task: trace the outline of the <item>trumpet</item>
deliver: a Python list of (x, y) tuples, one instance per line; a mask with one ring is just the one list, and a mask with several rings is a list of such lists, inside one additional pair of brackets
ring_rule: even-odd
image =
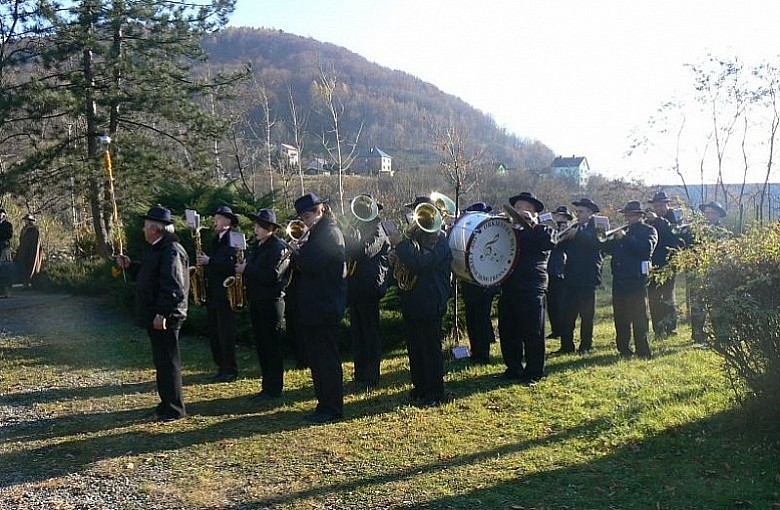
[(616, 228), (607, 231), (601, 230), (597, 230), (597, 237), (600, 242), (605, 242), (614, 238), (615, 234), (620, 231), (624, 231), (625, 232), (628, 228), (630, 224), (626, 223)]
[[(417, 230), (431, 234), (440, 232), (443, 221), (443, 215), (440, 209), (436, 205), (429, 203), (421, 203), (415, 207), (410, 224), (405, 230), (404, 234), (413, 244), (416, 248), (420, 248), (416, 241), (411, 238)], [(397, 259), (393, 269), (393, 274), (400, 290), (411, 290), (415, 285), (417, 281), (417, 276), (409, 271), (408, 268)]]
[[(350, 235), (359, 241), (361, 237), (361, 233), (355, 221), (367, 223), (375, 220), (378, 216), (379, 211), (377, 202), (370, 194), (360, 194), (353, 198), (350, 204), (350, 210), (354, 219), (349, 221), (347, 227), (350, 231)], [(357, 268), (357, 261), (353, 259), (347, 259), (347, 275), (352, 276), (355, 272)]]
[(573, 223), (568, 225), (561, 230), (553, 232), (553, 241), (557, 243), (569, 232), (579, 226), (579, 222), (575, 221)]

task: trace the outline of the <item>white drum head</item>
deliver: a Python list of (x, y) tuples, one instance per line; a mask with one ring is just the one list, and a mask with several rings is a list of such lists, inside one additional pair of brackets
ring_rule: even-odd
[(449, 237), (449, 243), (453, 256), (452, 270), (458, 278), (486, 287), (500, 285), (511, 273), (516, 263), (519, 251), (518, 238), (507, 218), (477, 212), (467, 213), (460, 217), (452, 228)]

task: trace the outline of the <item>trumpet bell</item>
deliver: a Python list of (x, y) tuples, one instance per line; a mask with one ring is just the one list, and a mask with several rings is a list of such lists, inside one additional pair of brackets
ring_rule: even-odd
[(376, 200), (371, 196), (367, 194), (360, 194), (353, 198), (350, 204), (350, 210), (357, 220), (364, 222), (368, 222), (372, 221), (377, 217), (379, 212)]
[(455, 201), (443, 194), (438, 192), (432, 192), (429, 197), (432, 202), (441, 213), (442, 216), (449, 216), (453, 217), (457, 216), (457, 210)]
[(302, 238), (306, 231), (306, 227), (303, 221), (299, 220), (293, 220), (288, 223), (285, 229), (285, 233), (289, 238), (298, 240)]
[(412, 225), (415, 226), (425, 232), (430, 233), (440, 232), (443, 221), (443, 215), (438, 207), (429, 203), (420, 203), (414, 210), (412, 218)]
[(503, 211), (513, 224), (519, 225), (523, 229), (532, 229), (532, 227), (528, 221), (522, 216), (512, 207), (504, 203)]

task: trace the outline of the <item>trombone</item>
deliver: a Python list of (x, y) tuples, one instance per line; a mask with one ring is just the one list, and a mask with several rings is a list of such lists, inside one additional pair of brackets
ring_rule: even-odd
[(529, 221), (518, 213), (513, 207), (507, 204), (504, 204), (503, 207), (504, 214), (509, 220), (513, 225), (519, 225), (521, 230), (530, 230), (534, 228)]
[(627, 223), (620, 226), (610, 230), (605, 231), (603, 230), (597, 230), (597, 237), (600, 242), (605, 242), (613, 239), (616, 233), (620, 231), (626, 232), (630, 224)]
[(578, 228), (579, 224), (576, 220), (561, 230), (555, 231), (553, 233), (553, 241), (556, 243), (563, 239), (564, 236), (573, 229)]

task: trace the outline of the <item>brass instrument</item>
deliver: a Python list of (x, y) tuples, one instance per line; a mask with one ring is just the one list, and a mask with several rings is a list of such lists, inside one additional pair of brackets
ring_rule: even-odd
[(503, 208), (504, 214), (510, 221), (512, 224), (520, 226), (521, 230), (529, 230), (534, 228), (527, 219), (522, 216), (510, 205), (504, 204)]
[[(404, 230), (404, 235), (411, 240), (416, 249), (419, 249), (419, 245), (412, 237), (417, 229), (427, 233), (436, 233), (440, 232), (443, 221), (443, 216), (441, 210), (435, 205), (428, 203), (422, 203), (415, 207), (410, 225)], [(393, 274), (400, 290), (411, 290), (415, 285), (417, 281), (417, 276), (409, 271), (410, 270), (398, 260), (394, 264)]]
[[(350, 204), (350, 210), (355, 220), (362, 222), (371, 222), (377, 218), (379, 211), (377, 202), (370, 194), (360, 194), (353, 198)], [(359, 241), (361, 236), (360, 231), (352, 219), (347, 226), (351, 236)], [(355, 273), (357, 266), (357, 260), (347, 259), (346, 264), (347, 276), (351, 276)]]
[(553, 241), (557, 243), (569, 232), (573, 229), (578, 228), (579, 224), (576, 220), (572, 223), (561, 230), (553, 232)]
[[(204, 305), (207, 300), (207, 280), (205, 276), (205, 269), (203, 265), (195, 263), (197, 265), (189, 267), (190, 285), (190, 290), (194, 304), (198, 306)], [(194, 241), (196, 258), (203, 250), (200, 230), (206, 227), (201, 227), (200, 222), (200, 216), (196, 211), (187, 209), (185, 215), (188, 227), (192, 230), (192, 234)]]
[(617, 232), (622, 231), (626, 231), (630, 225), (627, 223), (616, 228), (609, 230), (605, 231), (601, 230), (597, 230), (597, 237), (600, 242), (605, 242), (612, 239)]
[[(291, 258), (308, 237), (309, 232), (304, 222), (296, 219), (289, 222), (285, 229), (285, 235), (291, 242), (285, 242), (287, 250), (282, 260)], [(288, 276), (287, 287), (291, 285), (295, 271), (294, 267), (288, 268)]]
[[(236, 273), (235, 275), (227, 277), (223, 282), (223, 287), (226, 289), (228, 302), (232, 311), (237, 312), (243, 310), (246, 306), (246, 289), (242, 274)], [(230, 246), (237, 248), (236, 260), (238, 264), (243, 264), (245, 261), (246, 240), (243, 234), (231, 231), (230, 233)]]
[(285, 229), (285, 233), (287, 237), (293, 240), (299, 241), (303, 238), (307, 231), (307, 228), (303, 221), (299, 220), (293, 220), (288, 223)]
[(437, 192), (432, 192), (429, 197), (429, 198), (440, 212), (442, 217), (446, 217), (448, 216), (453, 217), (457, 216), (457, 208), (455, 202), (444, 194)]

